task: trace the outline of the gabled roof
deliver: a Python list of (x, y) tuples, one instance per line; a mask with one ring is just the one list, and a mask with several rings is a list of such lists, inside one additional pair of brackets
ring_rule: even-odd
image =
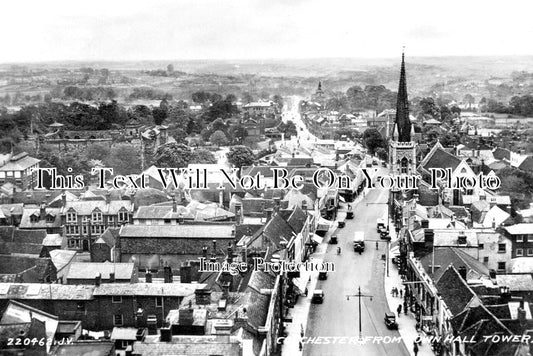
[(519, 166), (518, 168), (524, 171), (526, 171), (533, 172), (533, 156), (528, 156)]
[(462, 278), (457, 270), (452, 266), (448, 266), (436, 284), (436, 286), (443, 300), (448, 308), (454, 316), (460, 313), (477, 297)]
[(299, 206), (295, 206), (294, 210), (292, 212), (287, 220), (287, 222), (289, 225), (293, 230), (297, 234), (301, 232), (307, 219), (307, 215)]
[(422, 265), (428, 274), (432, 275), (432, 263), (435, 262), (435, 269), (432, 277), (434, 281), (438, 282), (445, 272), (447, 267), (453, 266), (457, 269), (462, 266), (467, 267), (467, 279), (476, 279), (488, 278), (489, 274), (489, 270), (485, 265), (463, 251), (461, 249), (453, 247), (434, 248), (434, 253), (427, 254), (420, 259)]
[(42, 160), (28, 156), (25, 152), (18, 155), (12, 157), (9, 162), (4, 165), (0, 167), (0, 171), (23, 171), (39, 163)]
[(68, 279), (88, 279), (92, 280), (99, 275), (101, 275), (102, 279), (109, 279), (111, 273), (115, 273), (115, 279), (120, 280), (131, 280), (134, 274), (134, 263), (115, 263), (105, 262), (101, 263), (87, 262), (72, 262), (66, 277)]
[(493, 155), (495, 159), (501, 160), (505, 160), (510, 161), (510, 157), (511, 153), (510, 150), (504, 148), (498, 147), (493, 150)]

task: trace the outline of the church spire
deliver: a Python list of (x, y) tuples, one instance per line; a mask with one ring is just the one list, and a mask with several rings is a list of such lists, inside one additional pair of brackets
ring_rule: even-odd
[(404, 51), (402, 51), (402, 57), (400, 77), (399, 86), (397, 97), (397, 104), (396, 113), (395, 128), (398, 132), (398, 138), (399, 142), (411, 142), (411, 123), (409, 117), (409, 106), (407, 92), (406, 77), (405, 68)]

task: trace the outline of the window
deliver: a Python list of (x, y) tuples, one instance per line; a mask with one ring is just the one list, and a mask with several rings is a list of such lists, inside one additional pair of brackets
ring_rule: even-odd
[(79, 226), (75, 225), (67, 225), (66, 228), (66, 234), (69, 235), (75, 235), (79, 234)]
[(484, 244), (480, 243), (479, 245), (478, 243), (478, 248), (480, 249), (484, 249)]
[(51, 215), (47, 215), (46, 218), (46, 222), (49, 223), (53, 223), (55, 221), (55, 217)]
[(527, 255), (529, 256), (533, 256), (533, 250), (532, 248), (528, 248), (527, 251)]
[(171, 220), (169, 219), (164, 219), (164, 223), (166, 224), (170, 224), (171, 222)]
[(122, 211), (118, 213), (118, 220), (121, 221), (127, 221), (128, 219), (128, 213), (124, 211)]
[(5, 178), (6, 175), (5, 172), (0, 172), (0, 178)]
[(524, 242), (523, 237), (523, 235), (517, 235), (516, 238), (516, 242)]
[(67, 212), (66, 217), (66, 221), (70, 223), (74, 223), (77, 222), (77, 214), (74, 212)]
[(498, 270), (505, 270), (506, 267), (506, 263), (504, 262), (498, 262)]
[(506, 244), (498, 244), (498, 253), (505, 253), (506, 251)]
[(123, 318), (122, 314), (115, 314), (113, 320), (115, 326), (122, 326), (123, 324)]
[(155, 300), (156, 307), (162, 307), (163, 305), (163, 298), (161, 297), (156, 297)]
[(100, 225), (92, 225), (91, 228), (91, 234), (101, 234), (103, 231), (103, 227)]
[(528, 242), (529, 240), (529, 235), (523, 235), (524, 242)]
[(12, 177), (13, 176), (13, 172), (12, 171), (8, 171), (6, 172), (7, 176), (8, 177)]
[(523, 249), (520, 248), (516, 250), (516, 256), (523, 256)]
[(14, 173), (14, 177), (17, 178), (21, 178), (21, 172), (19, 171), (15, 171)]
[(92, 221), (98, 222), (102, 221), (102, 213), (100, 212), (93, 212), (91, 217)]
[(113, 222), (114, 224), (114, 216), (108, 216), (108, 223), (112, 224)]
[(30, 222), (34, 223), (39, 221), (39, 216), (35, 215), (31, 215), (30, 218)]
[(112, 296), (112, 303), (122, 303), (122, 296)]
[(82, 234), (84, 235), (88, 235), (88, 227), (87, 225), (83, 225), (82, 228)]
[(486, 263), (490, 262), (489, 261), (489, 257), (487, 256), (486, 256), (483, 258), (483, 262)]
[(78, 248), (78, 240), (76, 239), (68, 239), (68, 247), (71, 248)]

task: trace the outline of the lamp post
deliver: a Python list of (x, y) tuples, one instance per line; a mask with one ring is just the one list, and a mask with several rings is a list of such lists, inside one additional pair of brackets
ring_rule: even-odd
[(359, 307), (359, 339), (362, 339), (362, 327), (361, 308), (361, 298), (370, 298), (370, 301), (372, 301), (372, 295), (366, 295), (361, 293), (361, 290), (359, 286), (358, 288), (358, 293), (354, 295), (346, 295), (348, 302), (350, 299), (350, 297), (358, 297), (359, 304), (358, 309)]

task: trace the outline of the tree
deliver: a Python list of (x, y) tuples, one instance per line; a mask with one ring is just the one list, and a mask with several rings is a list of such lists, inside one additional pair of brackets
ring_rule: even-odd
[(290, 120), (285, 123), (281, 122), (278, 126), (278, 131), (282, 133), (284, 133), (286, 138), (290, 138), (292, 136), (297, 136), (297, 128), (295, 124), (291, 121)]
[(284, 104), (283, 99), (280, 95), (276, 94), (274, 96), (273, 94), (272, 101), (279, 107), (277, 108), (282, 109)]
[(217, 160), (213, 153), (205, 149), (201, 148), (197, 149), (195, 149), (192, 153), (191, 158), (189, 163), (196, 164), (213, 164), (217, 163)]
[(380, 158), (382, 160), (387, 161), (388, 157), (388, 155), (387, 150), (382, 147), (378, 147), (375, 152), (378, 158)]
[(239, 168), (252, 165), (255, 160), (255, 157), (251, 149), (245, 146), (233, 146), (227, 154), (227, 158), (229, 163), (231, 163), (234, 167)]
[(377, 148), (381, 147), (385, 149), (386, 149), (386, 143), (385, 141), (377, 129), (372, 128), (365, 130), (365, 131), (363, 135), (363, 141), (370, 154), (374, 154), (375, 153)]
[(472, 106), (475, 102), (475, 98), (470, 94), (466, 94), (463, 98), (463, 103), (468, 105), (468, 109), (471, 109)]
[(179, 143), (183, 142), (187, 136), (187, 132), (181, 128), (177, 127), (179, 128), (175, 128), (168, 130), (168, 135), (174, 138), (175, 141)]
[(167, 116), (167, 112), (163, 109), (156, 107), (152, 110), (152, 113), (155, 125), (160, 125), (163, 123)]
[(141, 155), (138, 149), (135, 145), (127, 143), (121, 143), (113, 146), (111, 150), (111, 154), (103, 159), (103, 162), (106, 167), (112, 167), (114, 170), (114, 174), (128, 175), (129, 174), (138, 174), (141, 169)]
[(179, 143), (168, 143), (157, 148), (154, 157), (154, 164), (159, 167), (167, 167), (182, 168), (187, 166), (190, 160), (191, 156), (191, 149), (187, 146), (183, 144)]
[(202, 91), (198, 91), (198, 92), (193, 93), (191, 97), (194, 102), (200, 104), (202, 104), (206, 102), (210, 99), (211, 96), (210, 93)]
[(247, 137), (248, 133), (245, 127), (240, 124), (239, 124), (232, 126), (230, 130), (230, 134), (234, 139), (235, 143), (243, 144), (245, 138)]
[(227, 144), (228, 142), (228, 140), (226, 136), (223, 131), (219, 130), (217, 130), (209, 137), (209, 141), (213, 144), (217, 146), (223, 146)]
[(111, 150), (106, 146), (102, 144), (94, 144), (87, 147), (87, 149), (86, 154), (88, 158), (102, 161), (111, 154)]

